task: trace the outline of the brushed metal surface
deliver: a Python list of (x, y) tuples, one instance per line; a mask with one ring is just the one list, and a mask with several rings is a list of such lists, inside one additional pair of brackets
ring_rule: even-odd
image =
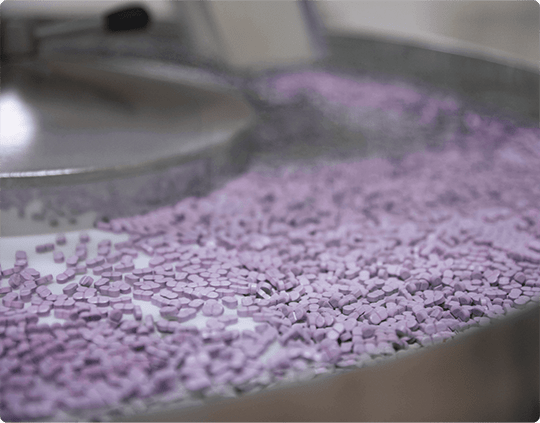
[[(185, 72), (182, 67), (157, 66), (162, 72), (157, 72), (148, 61), (86, 60), (75, 61), (49, 60), (3, 67), (2, 83), (2, 140), (0, 180), (3, 188), (38, 186), (49, 184), (69, 184), (131, 175), (172, 166), (213, 148), (233, 143), (236, 135), (251, 124), (253, 116), (250, 108), (239, 95), (225, 85), (193, 79), (193, 72)], [(23, 118), (25, 133), (7, 127), (19, 122)]]

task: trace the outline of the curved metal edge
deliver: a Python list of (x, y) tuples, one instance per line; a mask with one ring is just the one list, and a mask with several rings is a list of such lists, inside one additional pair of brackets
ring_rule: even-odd
[(515, 61), (509, 60), (504, 63), (486, 54), (481, 57), (470, 52), (453, 50), (449, 48), (444, 50), (411, 42), (399, 42), (377, 37), (360, 37), (347, 34), (333, 34), (327, 36), (329, 55), (316, 65), (339, 70), (346, 70), (374, 75), (397, 77), (451, 92), (488, 108), (490, 113), (505, 112), (518, 120), (527, 121), (531, 124), (539, 121), (540, 109), (540, 73), (538, 69), (527, 68)]
[[(128, 166), (120, 166), (104, 169), (89, 168), (79, 169), (58, 169), (38, 171), (0, 173), (0, 189), (15, 189), (78, 184), (95, 182), (112, 179), (143, 175), (217, 155), (211, 151), (217, 148), (222, 156), (227, 147), (238, 152), (238, 146), (243, 145), (246, 155), (250, 148), (245, 148), (244, 140), (255, 125), (255, 116), (248, 102), (229, 84), (216, 78), (212, 74), (198, 75), (197, 69), (154, 61), (135, 59), (124, 59), (120, 61), (114, 61), (102, 60), (89, 64), (89, 58), (82, 59), (69, 62), (78, 66), (84, 66), (90, 69), (106, 70), (117, 73), (126, 73), (133, 76), (142, 77), (162, 82), (178, 84), (186, 84), (194, 89), (231, 96), (236, 101), (243, 104), (248, 114), (227, 139), (219, 143), (213, 143), (205, 148), (183, 153), (177, 156), (169, 157)], [(28, 64), (32, 69), (40, 66), (34, 62)], [(136, 71), (136, 64), (142, 64), (142, 70)]]
[(503, 52), (487, 47), (483, 47), (466, 41), (434, 35), (433, 42), (422, 40), (408, 39), (389, 34), (378, 34), (363, 32), (360, 33), (346, 30), (334, 30), (329, 33), (330, 38), (342, 37), (376, 41), (386, 43), (418, 48), (431, 51), (435, 51), (440, 53), (456, 55), (486, 61), (491, 63), (520, 69), (531, 72), (540, 72), (540, 64), (535, 66), (526, 61), (503, 56)]

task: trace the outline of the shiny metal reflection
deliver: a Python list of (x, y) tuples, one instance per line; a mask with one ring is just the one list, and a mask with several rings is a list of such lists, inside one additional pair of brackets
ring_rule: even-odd
[(3, 188), (75, 183), (142, 173), (175, 165), (215, 147), (230, 144), (237, 133), (250, 125), (253, 116), (250, 108), (241, 96), (225, 85), (206, 81), (202, 83), (179, 66), (169, 67), (167, 76), (160, 75), (145, 61), (131, 61), (114, 64), (106, 60), (70, 62), (51, 60), (5, 67), (3, 74), (2, 107), (2, 144), (0, 178)]
[(24, 154), (25, 150), (28, 149), (34, 138), (37, 126), (36, 117), (31, 108), (20, 96), (16, 91), (9, 91), (3, 93), (0, 97), (0, 160), (4, 161), (10, 157)]

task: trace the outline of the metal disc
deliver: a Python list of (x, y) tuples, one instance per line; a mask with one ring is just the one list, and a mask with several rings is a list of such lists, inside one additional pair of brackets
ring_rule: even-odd
[(176, 164), (210, 149), (230, 145), (237, 133), (249, 126), (252, 119), (251, 110), (242, 97), (225, 85), (199, 75), (196, 71), (173, 65), (158, 64), (140, 60), (100, 60), (71, 62), (55, 60), (4, 66), (1, 98), (1, 159), (0, 179), (3, 189), (54, 184), (69, 184), (142, 173)]

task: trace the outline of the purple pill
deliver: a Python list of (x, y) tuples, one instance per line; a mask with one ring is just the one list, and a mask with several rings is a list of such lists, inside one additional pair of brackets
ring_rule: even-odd
[(188, 306), (193, 309), (197, 310), (197, 311), (202, 308), (205, 303), (204, 300), (198, 299), (194, 299), (189, 302)]
[(121, 310), (118, 310), (114, 309), (108, 313), (108, 319), (115, 323), (119, 323), (122, 319), (123, 314)]
[(451, 306), (450, 312), (454, 317), (461, 320), (462, 321), (468, 321), (470, 317), (470, 311), (469, 311), (462, 307), (457, 306), (453, 306), (452, 308)]
[(127, 294), (131, 293), (132, 288), (127, 283), (123, 283), (119, 285), (118, 288), (120, 292), (120, 294)]
[(135, 305), (130, 303), (124, 303), (123, 306), (123, 310), (122, 310), (124, 314), (133, 314), (135, 310)]
[(60, 233), (56, 235), (55, 241), (57, 245), (65, 245), (67, 241), (65, 235)]
[(0, 287), (0, 296), (7, 294), (11, 292), (12, 292), (12, 288), (10, 287)]
[(367, 299), (371, 302), (375, 302), (381, 300), (383, 297), (384, 299), (384, 291), (380, 290), (376, 290), (367, 294)]
[(174, 331), (173, 327), (169, 324), (171, 323), (175, 323), (165, 320), (160, 320), (156, 322), (156, 327), (159, 332), (164, 333), (173, 333)]
[(238, 317), (233, 315), (224, 315), (218, 318), (218, 320), (226, 326), (233, 325), (237, 323), (238, 323)]
[(74, 269), (70, 268), (69, 268), (64, 271), (65, 276), (66, 274), (70, 280), (73, 279), (76, 274), (76, 271)]
[(142, 320), (143, 315), (142, 310), (142, 309), (139, 305), (135, 305), (133, 309), (133, 312), (135, 320), (139, 321)]
[(101, 278), (94, 282), (94, 288), (99, 289), (105, 286), (108, 286), (110, 282), (110, 280), (106, 278)]
[(44, 253), (49, 252), (54, 250), (55, 246), (53, 243), (44, 243), (46, 244), (41, 244), (36, 246), (34, 250), (38, 253)]
[(70, 317), (72, 313), (70, 310), (68, 310), (61, 308), (55, 308), (54, 311), (54, 317), (61, 319), (65, 319), (66, 320), (70, 319)]
[(8, 268), (10, 269), (6, 269), (2, 270), (2, 276), (5, 277), (10, 276), (16, 271), (12, 268)]
[(51, 302), (55, 302), (58, 298), (59, 297), (55, 294), (52, 294), (52, 293), (46, 297), (46, 300)]
[(169, 301), (157, 294), (152, 294), (152, 292), (148, 291), (144, 291), (146, 292), (151, 295), (151, 296), (150, 300), (152, 304), (158, 307), (162, 307), (168, 305)]
[(19, 300), (14, 300), (10, 303), (9, 307), (16, 309), (23, 309), (24, 307), (24, 302)]
[(52, 280), (52, 275), (48, 275), (39, 278), (35, 281), (37, 285), (44, 285), (50, 283)]
[(66, 283), (70, 280), (69, 276), (65, 273), (61, 273), (57, 275), (56, 280), (57, 283), (62, 284)]
[(160, 295), (165, 298), (170, 300), (179, 298), (178, 297), (178, 294), (174, 292), (170, 291), (166, 289), (162, 289), (160, 292)]
[(65, 258), (64, 259), (64, 255), (62, 251), (55, 251), (53, 254), (53, 261), (56, 263), (63, 263)]
[(125, 262), (127, 263), (121, 263), (118, 265), (114, 267), (114, 271), (122, 273), (125, 273), (133, 270), (134, 268), (134, 263), (130, 262)]
[(85, 297), (83, 292), (76, 292), (74, 293), (72, 298), (76, 301), (79, 302), (86, 302), (87, 300), (87, 298)]
[(27, 258), (27, 253), (25, 251), (19, 250), (15, 252), (15, 259), (18, 260), (26, 260)]
[(137, 275), (129, 274), (128, 274), (124, 276), (125, 283), (126, 282), (131, 285), (135, 284), (134, 283), (139, 281), (139, 277), (135, 276)]
[(522, 272), (518, 272), (513, 276), (514, 280), (522, 284), (526, 281), (526, 277), (524, 273)]
[(32, 296), (32, 291), (29, 289), (21, 289), (20, 292), (20, 297), (21, 301), (26, 302), (30, 301)]
[(105, 278), (109, 279), (113, 281), (119, 281), (123, 279), (123, 277), (122, 273), (114, 271), (105, 271), (102, 273), (102, 277)]
[(69, 298), (65, 300), (64, 301), (63, 308), (68, 309), (70, 309), (74, 307), (75, 305), (75, 300), (73, 298)]
[(86, 266), (84, 263), (80, 263), (75, 266), (75, 270), (76, 274), (85, 274), (87, 270)]
[(120, 296), (120, 288), (115, 286), (109, 286), (107, 294), (111, 297), (116, 298)]
[(106, 239), (101, 241), (97, 244), (98, 249), (99, 248), (106, 247), (110, 247), (112, 245), (112, 241), (108, 239)]
[(91, 287), (91, 286), (94, 281), (95, 280), (91, 277), (89, 276), (85, 276), (80, 279), (79, 284), (84, 287)]
[(224, 314), (224, 308), (222, 304), (218, 303), (212, 305), (212, 316), (217, 317), (218, 317)]
[(516, 304), (520, 306), (522, 306), (526, 304), (530, 301), (530, 297), (523, 295), (521, 295), (521, 296), (515, 299), (514, 302)]
[(152, 297), (153, 297), (153, 293), (148, 291), (139, 291), (140, 293), (140, 297), (139, 299), (146, 301), (151, 301)]
[(233, 309), (237, 307), (238, 303), (237, 299), (235, 297), (229, 296), (224, 296), (221, 300), (224, 306), (225, 306), (230, 309)]
[(375, 312), (373, 312), (369, 315), (368, 319), (370, 323), (374, 325), (378, 325), (382, 320), (379, 314)]
[(43, 316), (47, 316), (49, 315), (51, 310), (51, 306), (47, 304), (42, 304), (38, 306), (37, 315), (43, 317)]
[[(251, 311), (248, 307), (240, 306), (237, 309), (237, 313), (238, 317), (248, 317), (251, 315)], [(203, 312), (204, 314), (204, 309)]]
[(220, 297), (218, 293), (214, 291), (211, 291), (204, 295), (204, 299), (205, 298), (208, 300), (216, 300)]
[(36, 289), (36, 293), (43, 299), (47, 298), (48, 296), (52, 294), (52, 293), (48, 288), (44, 286), (41, 286)]
[(40, 277), (40, 272), (33, 268), (27, 268), (21, 272), (21, 275), (27, 277), (27, 279), (32, 279), (32, 280)]
[(104, 264), (105, 262), (105, 258), (101, 256), (99, 256), (94, 258), (86, 260), (86, 266), (89, 268), (95, 268)]
[(71, 256), (66, 259), (66, 265), (70, 267), (72, 267), (76, 266), (79, 261), (79, 256), (75, 255)]
[[(122, 253), (118, 252), (120, 251), (114, 251), (116, 252), (109, 253), (105, 259), (106, 259), (107, 263), (111, 264), (116, 263), (122, 258)], [(103, 252), (105, 251), (100, 251), (100, 253)]]
[(8, 282), (11, 288), (14, 289), (18, 289), (21, 284), (22, 284), (23, 280), (23, 279), (20, 274), (16, 274), (18, 273), (11, 275), (8, 280)]
[(152, 257), (149, 261), (149, 266), (153, 268), (154, 268), (161, 265), (165, 263), (166, 259), (164, 257), (160, 256), (154, 256), (156, 257)]
[(96, 298), (96, 300), (95, 305), (98, 307), (105, 307), (109, 306), (109, 299), (106, 297), (100, 296), (96, 296), (98, 297), (92, 297), (88, 299), (88, 302), (90, 302), (90, 299), (95, 298)]
[(165, 306), (160, 309), (160, 315), (165, 318), (175, 318), (178, 314), (179, 310), (175, 307), (171, 306)]
[(183, 308), (178, 312), (177, 316), (177, 320), (182, 323), (187, 321), (190, 320), (196, 316), (197, 312), (195, 309), (186, 307), (187, 308)]
[(104, 269), (102, 265), (98, 265), (93, 268), (93, 274), (97, 276), (100, 276), (104, 271)]
[(509, 292), (508, 297), (513, 300), (515, 300), (520, 297), (522, 293), (521, 289), (516, 288), (514, 289), (513, 289)]

